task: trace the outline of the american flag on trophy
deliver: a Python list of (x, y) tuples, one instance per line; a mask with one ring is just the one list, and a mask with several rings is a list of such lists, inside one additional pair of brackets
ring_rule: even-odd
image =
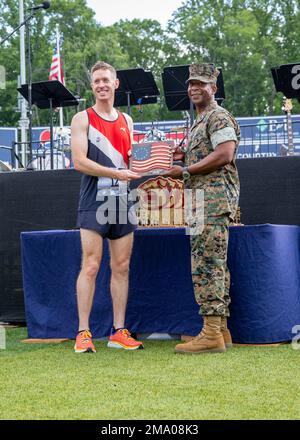
[(145, 175), (152, 174), (158, 174), (171, 168), (173, 161), (173, 154), (174, 142), (162, 141), (154, 141), (140, 144), (134, 144), (132, 147), (132, 154), (130, 162), (130, 169), (135, 172)]

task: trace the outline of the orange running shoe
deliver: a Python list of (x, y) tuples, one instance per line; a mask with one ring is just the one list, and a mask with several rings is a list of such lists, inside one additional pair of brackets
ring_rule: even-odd
[(91, 352), (96, 353), (96, 351), (92, 341), (92, 335), (90, 331), (88, 330), (84, 330), (80, 332), (79, 332), (76, 338), (75, 346), (74, 347), (75, 353), (80, 353)]
[(112, 330), (107, 346), (110, 348), (113, 348), (129, 350), (143, 349), (144, 348), (142, 342), (140, 342), (136, 340), (132, 337), (130, 332), (126, 329), (122, 329), (118, 329), (117, 331)]

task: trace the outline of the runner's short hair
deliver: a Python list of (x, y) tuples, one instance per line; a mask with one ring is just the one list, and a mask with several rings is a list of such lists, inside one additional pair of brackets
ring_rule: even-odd
[(113, 73), (113, 74), (116, 79), (117, 75), (115, 68), (109, 64), (103, 61), (97, 61), (94, 65), (91, 70), (91, 77), (95, 71), (100, 70), (108, 70)]

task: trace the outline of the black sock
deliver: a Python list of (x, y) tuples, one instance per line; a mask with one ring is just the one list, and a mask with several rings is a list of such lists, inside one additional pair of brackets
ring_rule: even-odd
[(119, 330), (121, 330), (125, 329), (125, 327), (117, 328), (116, 329), (113, 325), (113, 331), (116, 332)]

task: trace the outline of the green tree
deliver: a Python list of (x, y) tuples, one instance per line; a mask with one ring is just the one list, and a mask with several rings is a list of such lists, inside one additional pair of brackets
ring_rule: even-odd
[[(33, 81), (39, 81), (48, 80), (51, 61), (56, 39), (56, 27), (58, 23), (62, 37), (62, 48), (61, 52), (66, 83), (67, 87), (73, 92), (86, 100), (86, 105), (90, 105), (93, 101), (90, 85), (89, 68), (99, 59), (103, 59), (119, 67), (128, 63), (127, 55), (122, 52), (116, 32), (112, 29), (105, 29), (98, 24), (94, 17), (94, 11), (87, 7), (85, 0), (56, 0), (46, 12), (41, 11), (37, 13), (31, 24), (32, 74)], [(18, 32), (0, 50), (0, 64), (6, 68), (7, 74), (6, 90), (0, 90), (0, 125), (10, 125), (17, 126), (20, 114), (15, 111), (17, 103), (17, 78), (20, 70), (19, 39)], [(0, 35), (2, 39), (13, 27), (18, 25), (18, 2), (0, 0), (0, 9), (2, 13), (0, 19), (1, 30)], [(48, 110), (34, 112), (33, 125), (47, 125), (49, 118)], [(65, 117), (65, 124), (69, 123), (76, 109), (72, 107), (64, 109)], [(24, 5), (27, 9), (34, 2), (27, 0)]]
[[(252, 116), (268, 113), (281, 112), (278, 106), (280, 96), (276, 95), (271, 75), (270, 69), (273, 65), (297, 61), (295, 51), (289, 50), (296, 45), (296, 19), (299, 23), (299, 1), (290, 1), (280, 0), (276, 3), (272, 0), (187, 0), (174, 14), (174, 18), (169, 23), (168, 31), (173, 33), (177, 41), (177, 46), (182, 48), (184, 55), (181, 59), (189, 63), (199, 61), (213, 62), (223, 68), (223, 73), (226, 95), (225, 106), (238, 116)], [(285, 34), (289, 21), (290, 25), (287, 37)], [(289, 53), (285, 57), (286, 61), (280, 61), (285, 53)]]
[[(213, 62), (223, 70), (226, 97), (225, 106), (237, 116), (247, 116), (269, 114), (281, 114), (282, 96), (275, 92), (270, 67), (299, 61), (299, 44), (300, 0), (215, 0), (187, 0), (174, 13), (165, 30), (157, 20), (121, 20), (112, 26), (104, 27), (95, 20), (94, 11), (86, 6), (86, 0), (56, 0), (47, 11), (39, 11), (31, 22), (33, 81), (40, 81), (48, 79), (55, 38), (55, 26), (59, 25), (63, 42), (61, 51), (67, 88), (85, 100), (86, 106), (92, 105), (94, 101), (90, 87), (89, 69), (99, 59), (105, 60), (119, 69), (139, 67), (152, 71), (161, 93), (159, 104), (142, 106), (142, 112), (135, 107), (131, 110), (136, 121), (182, 119), (182, 113), (168, 111), (164, 102), (161, 74), (164, 67), (202, 61)], [(19, 37), (17, 32), (0, 50), (0, 64), (6, 68), (6, 90), (0, 90), (0, 126), (7, 125), (17, 126), (20, 114), (16, 112), (17, 102), (17, 80), (20, 68)], [(0, 0), (0, 39), (4, 38), (19, 23), (18, 2), (11, 0)], [(34, 124), (48, 124), (48, 111), (34, 111)], [(65, 123), (69, 123), (76, 109), (64, 108)], [(25, 0), (25, 9), (37, 2), (33, 0)], [(295, 101), (294, 112), (300, 112), (300, 105)]]

